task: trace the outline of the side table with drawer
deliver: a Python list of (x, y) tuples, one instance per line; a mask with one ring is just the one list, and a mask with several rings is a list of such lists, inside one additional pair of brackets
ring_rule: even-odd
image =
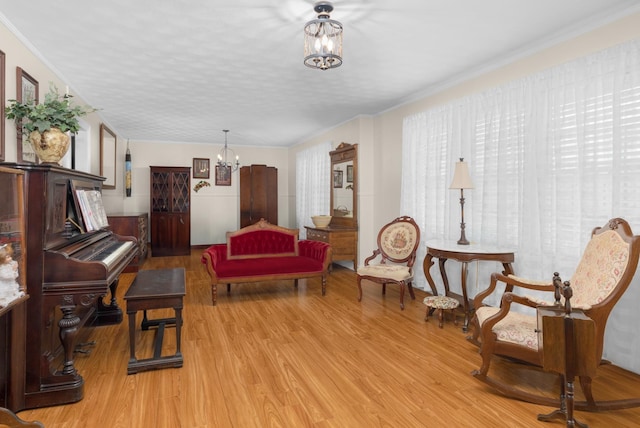
[(323, 228), (305, 226), (307, 235), (307, 239), (324, 242), (330, 244), (332, 248), (332, 262), (345, 260), (353, 262), (355, 272), (357, 269), (357, 256), (358, 234), (357, 228), (352, 227), (334, 226), (330, 226)]

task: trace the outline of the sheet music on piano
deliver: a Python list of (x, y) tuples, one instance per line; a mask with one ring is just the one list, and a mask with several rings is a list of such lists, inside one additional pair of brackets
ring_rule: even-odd
[(101, 194), (96, 190), (91, 190), (77, 189), (75, 192), (80, 204), (82, 215), (85, 225), (87, 231), (99, 230), (108, 226), (108, 222), (102, 201)]
[(85, 230), (89, 232), (102, 229), (109, 226), (107, 217), (103, 203), (100, 190), (94, 188), (90, 183), (86, 183), (72, 179), (71, 185), (76, 209), (82, 218)]

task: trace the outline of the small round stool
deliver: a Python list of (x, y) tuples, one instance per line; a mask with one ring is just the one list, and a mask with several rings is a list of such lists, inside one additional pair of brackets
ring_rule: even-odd
[(428, 321), (429, 315), (432, 308), (438, 310), (438, 322), (439, 328), (443, 328), (443, 323), (444, 311), (450, 310), (453, 315), (454, 320), (454, 324), (457, 325), (458, 323), (454, 313), (455, 309), (459, 306), (459, 301), (454, 298), (446, 296), (428, 296), (424, 298), (423, 303), (427, 306), (425, 318), (425, 321)]

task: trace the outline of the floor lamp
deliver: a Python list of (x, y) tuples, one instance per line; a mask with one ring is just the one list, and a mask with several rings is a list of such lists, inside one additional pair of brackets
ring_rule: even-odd
[(460, 245), (469, 245), (469, 242), (466, 238), (465, 233), (464, 210), (464, 189), (473, 189), (473, 184), (469, 173), (468, 164), (461, 157), (459, 162), (456, 162), (453, 179), (449, 189), (460, 189), (461, 220), (460, 226), (461, 230), (461, 234), (460, 238), (456, 243)]

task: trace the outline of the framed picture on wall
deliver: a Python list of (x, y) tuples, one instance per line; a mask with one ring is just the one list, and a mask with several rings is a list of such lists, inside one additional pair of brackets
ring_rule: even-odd
[(347, 165), (346, 174), (346, 182), (349, 183), (353, 183), (353, 165)]
[[(24, 103), (33, 99), (37, 105), (39, 96), (39, 88), (38, 81), (33, 78), (20, 67), (16, 67), (16, 89), (17, 87), (16, 101)], [(37, 163), (37, 158), (35, 152), (28, 139), (24, 138), (23, 137), (21, 124), (17, 124), (17, 158), (18, 162), (22, 162)]]
[(210, 162), (208, 158), (193, 158), (193, 178), (210, 179)]
[(215, 184), (217, 186), (231, 186), (231, 166), (226, 166), (216, 165), (216, 169)]
[(334, 170), (333, 173), (333, 187), (336, 188), (342, 188), (343, 186), (343, 171), (341, 170)]
[(100, 128), (100, 175), (105, 177), (102, 187), (105, 189), (116, 189), (116, 178), (117, 164), (116, 160), (117, 146), (117, 135), (105, 125), (101, 123)]

